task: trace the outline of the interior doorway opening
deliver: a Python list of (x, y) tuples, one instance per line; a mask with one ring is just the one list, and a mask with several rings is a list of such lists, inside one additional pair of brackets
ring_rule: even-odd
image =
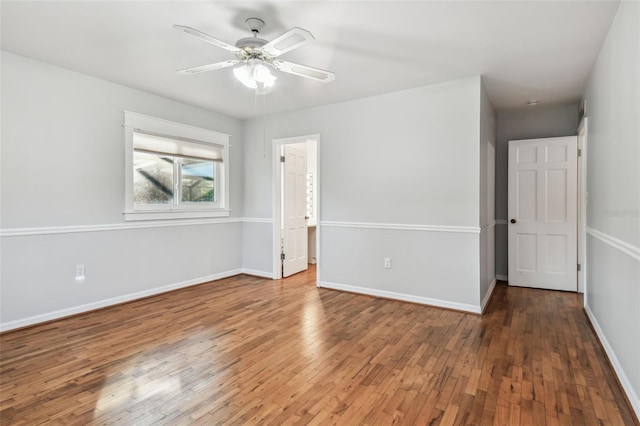
[(273, 189), (274, 222), (273, 231), (273, 275), (276, 280), (309, 270), (309, 264), (315, 272), (317, 285), (319, 279), (320, 237), (319, 154), (319, 135), (306, 135), (291, 138), (277, 139), (273, 140)]

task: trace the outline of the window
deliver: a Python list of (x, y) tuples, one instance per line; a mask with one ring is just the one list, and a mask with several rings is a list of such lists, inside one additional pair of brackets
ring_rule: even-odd
[(158, 119), (125, 111), (125, 121), (127, 153), (126, 164), (126, 198), (125, 220), (137, 220), (189, 218), (228, 216), (228, 135)]
[(222, 162), (222, 146), (183, 141), (166, 137), (146, 134), (134, 130), (133, 137), (133, 196), (135, 209), (162, 208), (167, 205), (172, 208), (209, 207), (216, 208), (219, 204), (219, 178), (216, 172), (220, 168), (215, 165)]

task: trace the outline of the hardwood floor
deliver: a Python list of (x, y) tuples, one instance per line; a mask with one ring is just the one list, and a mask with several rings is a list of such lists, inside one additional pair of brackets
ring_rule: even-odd
[(481, 316), (315, 288), (313, 270), (278, 282), (247, 276), (238, 276), (1, 335), (0, 424), (5, 425), (53, 423), (64, 424), (368, 424), (557, 425), (628, 425), (637, 424), (582, 310), (580, 295), (498, 285), (485, 315)]

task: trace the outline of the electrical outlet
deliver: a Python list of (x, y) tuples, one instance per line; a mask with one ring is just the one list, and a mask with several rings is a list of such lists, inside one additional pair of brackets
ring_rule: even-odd
[(76, 265), (76, 275), (75, 277), (76, 281), (83, 281), (85, 278), (85, 265), (83, 264), (78, 264), (80, 265)]
[(384, 261), (384, 268), (386, 269), (390, 269), (391, 267), (391, 258), (385, 258)]

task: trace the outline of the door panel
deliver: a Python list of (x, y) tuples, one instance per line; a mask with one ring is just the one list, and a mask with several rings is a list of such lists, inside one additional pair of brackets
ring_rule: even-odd
[(284, 221), (283, 244), (285, 257), (283, 264), (283, 276), (286, 277), (302, 271), (308, 269), (308, 235), (306, 213), (306, 190), (307, 156), (306, 147), (300, 147), (293, 145), (284, 145), (283, 148), (285, 160), (283, 178), (283, 209)]
[(519, 194), (517, 208), (518, 206), (518, 213), (517, 215), (520, 220), (536, 220), (537, 202), (537, 186), (536, 171), (530, 170), (525, 170), (523, 171), (518, 171), (518, 187)]
[(509, 224), (509, 285), (573, 291), (577, 289), (577, 137), (554, 138), (513, 141), (509, 141)]
[(546, 211), (546, 215), (545, 215), (547, 222), (555, 221), (564, 222), (568, 221), (567, 212), (567, 197), (568, 199), (567, 188), (568, 184), (567, 179), (567, 169), (560, 169), (558, 170), (545, 170), (545, 195), (547, 202), (545, 203)]

